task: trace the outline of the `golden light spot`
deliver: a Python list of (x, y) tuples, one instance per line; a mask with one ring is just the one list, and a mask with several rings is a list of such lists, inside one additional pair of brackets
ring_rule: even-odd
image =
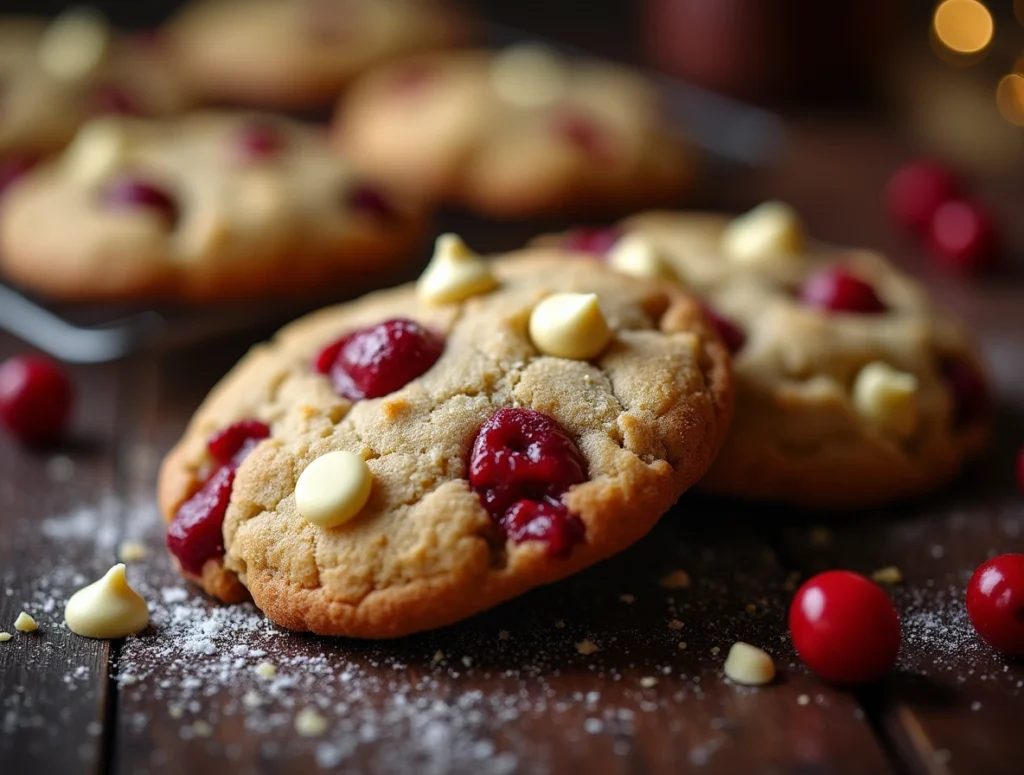
[(944, 45), (952, 51), (963, 54), (970, 54), (979, 52), (986, 48), (993, 38), (994, 28), (993, 18), (987, 8), (976, 0), (944, 0), (936, 9), (933, 19), (933, 26), (936, 37)]
[(997, 104), (1000, 112), (1006, 120), (1018, 126), (1024, 127), (1024, 75), (1017, 73), (1005, 75), (999, 82), (996, 93)]

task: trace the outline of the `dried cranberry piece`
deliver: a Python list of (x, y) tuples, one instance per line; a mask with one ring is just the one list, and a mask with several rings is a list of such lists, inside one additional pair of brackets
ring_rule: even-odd
[(564, 235), (563, 246), (569, 250), (604, 257), (621, 238), (623, 232), (613, 227), (585, 227), (571, 230)]
[(719, 313), (705, 303), (702, 307), (705, 316), (715, 329), (731, 354), (735, 355), (740, 351), (746, 342), (746, 334), (735, 322)]
[(383, 396), (398, 390), (431, 368), (445, 349), (442, 338), (411, 320), (398, 318), (356, 331), (330, 345), (319, 354), (314, 365), (316, 372), (330, 376), (335, 391), (352, 401)]
[(394, 220), (397, 215), (396, 210), (387, 196), (378, 188), (365, 184), (360, 184), (346, 192), (345, 198), (347, 206), (358, 213), (366, 216), (373, 220), (381, 222), (389, 222)]
[(953, 418), (954, 426), (959, 428), (983, 420), (991, 411), (991, 402), (987, 382), (977, 368), (965, 359), (954, 357), (943, 360), (940, 366), (941, 372), (952, 394), (954, 406)]
[(563, 110), (555, 113), (552, 122), (554, 132), (568, 143), (587, 155), (596, 158), (607, 159), (611, 154), (611, 145), (609, 136), (589, 117), (576, 112)]
[(103, 191), (103, 202), (111, 207), (118, 209), (149, 209), (162, 216), (172, 225), (178, 218), (178, 208), (174, 199), (160, 187), (138, 177), (130, 175), (122, 175), (112, 180)]
[(544, 542), (553, 556), (565, 556), (574, 544), (583, 540), (583, 523), (565, 507), (560, 498), (571, 486), (586, 481), (586, 465), (578, 447), (554, 419), (534, 410), (517, 408), (504, 408), (497, 411), (481, 425), (472, 445), (469, 462), (469, 482), (492, 518), (505, 529), (508, 536), (516, 542), (535, 540)]
[(877, 314), (885, 311), (886, 307), (877, 294), (873, 286), (842, 267), (832, 267), (813, 274), (805, 281), (800, 291), (801, 301), (808, 306), (836, 312), (844, 312), (864, 314)]
[(108, 115), (145, 116), (147, 112), (134, 94), (123, 85), (108, 83), (93, 86), (88, 95), (88, 104), (87, 108), (89, 115)]
[(236, 469), (231, 465), (223, 465), (215, 471), (213, 475), (198, 492), (182, 504), (168, 528), (166, 539), (169, 550), (178, 559), (184, 571), (197, 575), (201, 573), (203, 566), (208, 559), (222, 556), (224, 552), (222, 526), (229, 502)]
[(242, 125), (239, 129), (234, 139), (240, 158), (250, 161), (267, 158), (278, 154), (287, 144), (287, 137), (277, 125), (264, 121), (255, 121)]
[(270, 429), (267, 424), (257, 420), (243, 420), (228, 426), (215, 433), (207, 442), (208, 451), (217, 462), (223, 464), (231, 464), (237, 467), (260, 441), (269, 437)]

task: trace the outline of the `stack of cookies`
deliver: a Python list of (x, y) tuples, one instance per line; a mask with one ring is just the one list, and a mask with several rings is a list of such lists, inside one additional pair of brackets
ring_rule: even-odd
[[(275, 622), (293, 629), (366, 638), (392, 637), (449, 624), (616, 554), (644, 536), (688, 489), (806, 508), (873, 507), (932, 491), (950, 479), (984, 444), (991, 406), (984, 369), (965, 328), (934, 308), (923, 289), (876, 253), (814, 242), (791, 207), (772, 201), (740, 217), (673, 211), (639, 213), (612, 227), (546, 235), (505, 256), (482, 258), (451, 233), (442, 235), (420, 280), (312, 314), (256, 348), (214, 389), (164, 463), (158, 487), (169, 547), (183, 573), (225, 603), (251, 598)], [(455, 206), (495, 219), (627, 213), (646, 207), (676, 205), (694, 185), (694, 155), (662, 119), (655, 91), (640, 75), (610, 64), (570, 60), (544, 47), (526, 44), (501, 51), (453, 50), (471, 27), (457, 11), (428, 0), (208, 0), (186, 8), (154, 41), (116, 33), (95, 15), (76, 11), (46, 26), (11, 21), (0, 58), (15, 110), (0, 115), (0, 153), (9, 163), (0, 215), (0, 265), (11, 280), (45, 295), (67, 299), (164, 299), (209, 302), (388, 284), (391, 271), (414, 262), (433, 206)], [(274, 112), (321, 107), (344, 91), (328, 130)]]

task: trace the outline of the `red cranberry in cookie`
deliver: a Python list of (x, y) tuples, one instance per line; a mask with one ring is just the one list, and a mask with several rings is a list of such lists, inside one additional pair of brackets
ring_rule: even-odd
[(614, 227), (582, 227), (570, 231), (564, 235), (563, 247), (572, 251), (586, 253), (601, 257), (605, 257), (622, 236), (622, 232)]
[(172, 196), (158, 186), (139, 177), (127, 174), (114, 178), (103, 191), (103, 201), (110, 208), (127, 210), (138, 209), (151, 211), (163, 217), (172, 225), (177, 219), (178, 207)]
[(610, 140), (606, 133), (589, 117), (573, 111), (561, 110), (555, 113), (552, 120), (553, 130), (557, 136), (586, 155), (595, 158), (606, 159), (611, 155)]
[(954, 427), (961, 428), (984, 419), (991, 412), (991, 402), (987, 383), (984, 377), (972, 363), (962, 358), (951, 357), (943, 360), (940, 365), (942, 375), (952, 395), (953, 403), (953, 419)]
[(247, 161), (260, 160), (275, 156), (281, 152), (287, 144), (287, 137), (278, 126), (266, 121), (253, 121), (239, 127), (233, 140), (240, 158)]
[(565, 556), (584, 536), (583, 523), (565, 507), (560, 498), (571, 486), (586, 481), (585, 462), (577, 446), (555, 420), (535, 410), (516, 408), (503, 408), (494, 413), (479, 429), (471, 447), (468, 478), (491, 517), (504, 528), (508, 536), (515, 542), (534, 540), (545, 543), (550, 553), (556, 556)]
[(886, 307), (877, 294), (873, 286), (842, 267), (831, 267), (812, 274), (804, 283), (800, 290), (800, 299), (807, 306), (830, 311), (861, 314), (877, 314), (885, 311)]
[(345, 199), (347, 206), (356, 212), (378, 222), (387, 222), (393, 220), (396, 216), (396, 212), (389, 198), (378, 188), (365, 184), (360, 184), (346, 192)]
[(43, 446), (56, 442), (63, 433), (70, 415), (73, 393), (70, 380), (61, 367), (50, 359), (40, 356), (22, 356), (9, 359), (0, 366), (0, 422), (14, 437), (27, 446)]
[(412, 320), (397, 318), (353, 332), (324, 349), (315, 360), (315, 371), (329, 376), (335, 389), (340, 395), (353, 401), (380, 397), (396, 391), (423, 374), (433, 366), (444, 350), (444, 342), (442, 338)]
[(746, 334), (735, 322), (724, 316), (705, 303), (702, 307), (705, 316), (715, 329), (731, 354), (734, 355), (740, 351), (746, 342)]
[(210, 454), (218, 463), (238, 466), (260, 441), (270, 436), (270, 429), (267, 424), (257, 420), (243, 420), (228, 426), (215, 433), (207, 442), (207, 447)]

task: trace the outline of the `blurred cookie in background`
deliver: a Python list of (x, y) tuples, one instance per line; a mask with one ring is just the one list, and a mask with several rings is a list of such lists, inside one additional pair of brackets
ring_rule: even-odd
[(190, 85), (207, 100), (234, 104), (286, 108), (314, 107), (328, 103), (358, 74), (392, 58), (413, 52), (450, 46), (465, 37), (467, 24), (462, 14), (448, 4), (434, 0), (195, 0), (167, 24), (166, 32)]
[(358, 82), (340, 103), (334, 129), (334, 143), (367, 170), (408, 190), (494, 217), (512, 218), (572, 213), (619, 212), (656, 203), (679, 202), (691, 187), (695, 173), (692, 154), (663, 121), (656, 91), (642, 76), (626, 68), (593, 60), (569, 60), (547, 47), (523, 43), (497, 53), (480, 51), (422, 55), (383, 67)]
[(423, 209), (394, 197), (385, 187), (353, 171), (348, 163), (330, 151), (323, 131), (280, 117), (247, 113), (209, 112), (161, 122), (122, 117), (103, 117), (85, 125), (65, 153), (27, 174), (6, 192), (0, 211), (0, 267), (10, 279), (49, 298), (80, 300), (164, 299), (198, 301), (322, 294), (336, 287), (363, 289), (384, 279), (412, 256), (426, 225)]

